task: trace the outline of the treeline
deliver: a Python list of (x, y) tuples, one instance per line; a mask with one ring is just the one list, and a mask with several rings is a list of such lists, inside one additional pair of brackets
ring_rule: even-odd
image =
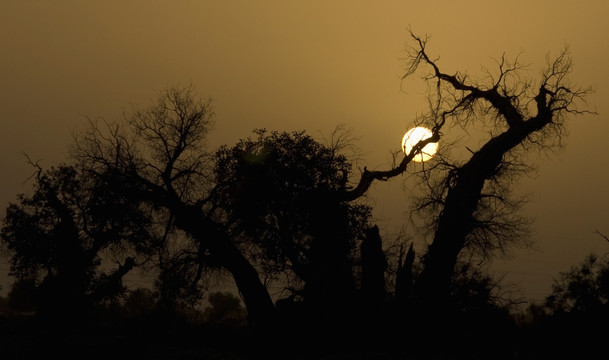
[[(441, 71), (434, 56), (427, 55), (427, 39), (412, 34), (413, 45), (408, 51), (404, 81), (419, 73), (429, 85), (429, 111), (416, 119), (414, 124), (431, 128), (432, 136), (419, 142), (407, 153), (396, 153), (396, 161), (389, 170), (353, 170), (350, 135), (339, 128), (325, 144), (304, 133), (257, 130), (234, 145), (212, 150), (206, 147), (215, 119), (212, 101), (200, 100), (193, 85), (162, 90), (155, 103), (143, 108), (135, 106), (119, 121), (92, 120), (75, 136), (66, 162), (46, 169), (28, 157), (33, 169), (32, 192), (21, 195), (7, 207), (1, 232), (2, 246), (10, 260), (10, 274), (19, 280), (14, 284), (27, 288), (37, 321), (74, 333), (85, 327), (103, 325), (112, 313), (132, 314), (127, 306), (136, 297), (123, 286), (126, 274), (143, 270), (154, 277), (152, 297), (154, 323), (170, 330), (177, 319), (192, 319), (210, 284), (217, 277), (229, 278), (235, 284), (246, 311), (246, 327), (254, 339), (247, 347), (263, 350), (310, 351), (332, 348), (358, 350), (393, 349), (397, 355), (435, 353), (456, 356), (515, 356), (520, 328), (509, 313), (512, 300), (503, 296), (498, 282), (484, 273), (484, 267), (496, 255), (528, 243), (527, 222), (518, 211), (524, 200), (511, 194), (511, 187), (518, 175), (531, 168), (526, 160), (531, 149), (550, 149), (559, 145), (567, 115), (587, 114), (584, 100), (589, 91), (572, 86), (567, 79), (572, 67), (567, 48), (550, 61), (537, 81), (525, 80), (519, 61), (501, 57), (494, 72), (488, 70), (483, 78), (474, 80), (460, 73), (452, 75)], [(404, 194), (415, 215), (424, 215), (429, 236), (428, 244), (419, 255), (410, 241), (384, 239), (365, 195), (372, 184), (404, 174), (408, 168), (420, 182), (417, 194)], [(463, 159), (451, 153), (458, 144), (442, 140), (451, 132), (481, 128), (489, 137)], [(421, 167), (410, 163), (427, 144), (441, 141), (438, 153)], [(278, 296), (268, 290), (279, 285), (284, 289)], [(225, 297), (214, 309), (233, 301)]]

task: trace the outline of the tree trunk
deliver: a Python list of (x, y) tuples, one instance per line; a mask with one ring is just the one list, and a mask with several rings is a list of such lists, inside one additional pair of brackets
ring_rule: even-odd
[(396, 301), (402, 306), (406, 305), (411, 298), (413, 285), (413, 266), (415, 258), (415, 252), (413, 248), (413, 243), (411, 243), (404, 260), (401, 253), (398, 263), (396, 274), (395, 287), (394, 292)]
[(382, 240), (380, 236), (378, 226), (375, 225), (367, 231), (361, 245), (361, 266), (362, 270), (361, 281), (361, 291), (364, 303), (369, 307), (380, 307), (385, 299), (385, 280), (384, 275), (387, 268), (387, 262), (386, 257), (382, 249)]
[(247, 309), (250, 323), (260, 330), (271, 330), (275, 324), (275, 307), (267, 290), (261, 281), (257, 271), (241, 252), (230, 240), (217, 224), (202, 214), (201, 210), (194, 206), (188, 206), (181, 204), (175, 207), (180, 209), (174, 212), (177, 226), (187, 232), (208, 249), (221, 266), (228, 270), (233, 277)]
[(542, 128), (551, 121), (551, 116), (537, 116), (517, 126), (511, 127), (503, 133), (491, 139), (475, 153), (467, 163), (458, 169), (452, 185), (448, 191), (443, 210), (439, 218), (434, 238), (424, 258), (424, 267), (417, 281), (416, 290), (422, 304), (426, 304), (433, 307), (444, 307), (448, 299), (451, 280), (459, 254), (465, 245), (466, 238), (474, 226), (474, 217), (485, 181), (493, 177), (501, 164), (505, 154), (526, 139), (528, 135)]
[(248, 312), (248, 317), (252, 325), (261, 330), (272, 330), (276, 324), (276, 318), (275, 307), (269, 294), (267, 289), (260, 280), (257, 270), (251, 264), (235, 246), (233, 243), (227, 239), (220, 241), (212, 241), (209, 247), (211, 252), (218, 254), (223, 263), (222, 265), (232, 274), (238, 289), (243, 298), (246, 307)]

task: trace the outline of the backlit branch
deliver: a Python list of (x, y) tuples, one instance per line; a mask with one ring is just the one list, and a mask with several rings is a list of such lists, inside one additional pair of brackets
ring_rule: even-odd
[(465, 92), (464, 99), (468, 100), (464, 105), (477, 100), (484, 100), (490, 103), (497, 112), (502, 115), (509, 127), (521, 125), (524, 120), (520, 112), (512, 102), (512, 97), (507, 94), (505, 87), (501, 86), (505, 83), (505, 77), (518, 70), (519, 66), (517, 61), (508, 65), (504, 57), (499, 63), (499, 78), (492, 87), (486, 89), (466, 83), (466, 77), (458, 74), (452, 75), (441, 72), (435, 60), (433, 60), (429, 57), (425, 50), (427, 38), (422, 38), (417, 36), (411, 32), (410, 35), (418, 43), (418, 49), (410, 51), (411, 60), (403, 79), (413, 74), (421, 64), (426, 64), (432, 68), (432, 73), (431, 77), (437, 80), (437, 89), (439, 98), (442, 97), (441, 91), (443, 82), (456, 91)]
[(439, 141), (440, 137), (439, 129), (442, 125), (434, 127), (432, 131), (433, 133), (431, 137), (421, 140), (411, 149), (410, 153), (405, 155), (401, 162), (395, 167), (389, 170), (381, 171), (369, 171), (365, 166), (358, 185), (353, 189), (346, 192), (341, 196), (341, 200), (348, 201), (354, 200), (364, 195), (371, 185), (374, 180), (386, 181), (405, 172), (407, 166), (416, 155), (420, 153), (425, 146), (430, 143), (435, 143)]

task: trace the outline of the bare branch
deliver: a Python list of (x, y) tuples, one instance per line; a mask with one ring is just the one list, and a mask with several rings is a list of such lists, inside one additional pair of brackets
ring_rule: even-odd
[(40, 179), (41, 174), (43, 170), (39, 163), (43, 159), (39, 159), (34, 162), (29, 156), (27, 153), (23, 152), (22, 151), (22, 155), (26, 158), (27, 163), (34, 167), (36, 170), (22, 183), (24, 184), (26, 183), (35, 176), (37, 178), (35, 179)]
[(598, 230), (597, 229), (594, 233), (598, 234), (600, 236), (605, 239), (605, 240), (609, 242), (609, 237), (605, 235)]
[(357, 186), (351, 190), (345, 192), (340, 196), (341, 200), (348, 201), (354, 200), (364, 195), (374, 180), (386, 181), (405, 172), (407, 166), (416, 155), (420, 153), (427, 144), (438, 142), (440, 138), (439, 128), (434, 128), (434, 131), (431, 137), (420, 141), (411, 149), (410, 153), (405, 155), (401, 162), (395, 167), (391, 169), (383, 171), (370, 171), (365, 167)]

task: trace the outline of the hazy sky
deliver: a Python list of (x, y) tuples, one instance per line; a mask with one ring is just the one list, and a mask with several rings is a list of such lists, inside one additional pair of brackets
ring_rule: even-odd
[[(588, 252), (609, 252), (609, 243), (594, 233), (596, 229), (609, 235), (609, 125), (605, 100), (609, 95), (609, 2), (605, 1), (408, 1), (106, 1), (0, 1), (0, 207), (3, 211), (19, 192), (29, 191), (31, 184), (22, 184), (32, 172), (21, 153), (26, 152), (46, 168), (65, 159), (72, 132), (85, 124), (86, 117), (114, 120), (132, 104), (147, 105), (159, 90), (171, 85), (193, 83), (201, 96), (215, 99), (216, 124), (210, 145), (233, 144), (256, 128), (275, 130), (305, 130), (320, 139), (341, 123), (350, 127), (364, 156), (358, 165), (381, 169), (389, 167), (390, 152), (399, 149), (401, 138), (417, 114), (425, 109), (423, 87), (415, 79), (400, 85), (405, 45), (409, 42), (408, 27), (418, 34), (431, 36), (428, 49), (445, 72), (466, 71), (473, 75), (480, 73), (481, 66), (492, 67), (494, 57), (522, 53), (521, 59), (530, 66), (528, 75), (536, 80), (548, 53), (555, 54), (569, 45), (574, 63), (573, 83), (597, 89), (588, 101), (600, 115), (571, 118), (564, 151), (540, 158), (537, 175), (517, 181), (520, 191), (533, 193), (534, 201), (524, 209), (535, 218), (533, 238), (537, 250), (517, 251), (510, 260), (498, 262), (494, 268), (521, 284), (525, 295), (536, 300), (549, 293), (552, 277), (581, 261)], [(405, 213), (410, 197), (402, 189), (403, 178), (376, 185), (370, 195), (377, 205), (376, 214), (384, 231), (390, 232), (407, 225)], [(0, 278), (9, 268), (0, 264)], [(0, 295), (6, 295), (6, 284)]]

